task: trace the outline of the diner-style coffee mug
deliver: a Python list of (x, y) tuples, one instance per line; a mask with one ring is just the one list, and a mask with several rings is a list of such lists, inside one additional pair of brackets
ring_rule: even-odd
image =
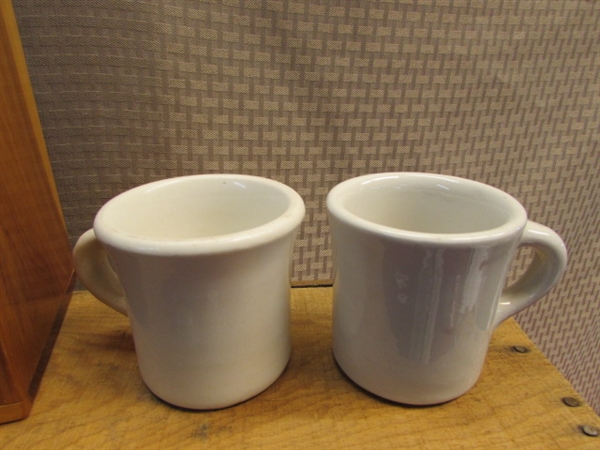
[(285, 369), (291, 352), (290, 322), (290, 270), (295, 237), (305, 213), (304, 201), (292, 188), (273, 180), (247, 175), (210, 174), (179, 177), (146, 184), (122, 193), (106, 203), (95, 217), (93, 228), (82, 235), (74, 248), (75, 269), (83, 285), (100, 300), (129, 317), (141, 376), (150, 391), (168, 403), (188, 409), (214, 409), (230, 406), (253, 397), (271, 385)]
[[(537, 301), (557, 283), (565, 269), (567, 256), (563, 240), (549, 228), (528, 220), (524, 207), (515, 199), (503, 191), (475, 181), (444, 175), (400, 172), (365, 175), (344, 181), (333, 188), (327, 198), (334, 257), (333, 351), (339, 366), (352, 381), (373, 394), (395, 402), (417, 405), (437, 404), (451, 400), (467, 392), (479, 379), (493, 329), (501, 322)], [(522, 246), (531, 246), (535, 254), (528, 270), (510, 287), (504, 285), (517, 249)]]

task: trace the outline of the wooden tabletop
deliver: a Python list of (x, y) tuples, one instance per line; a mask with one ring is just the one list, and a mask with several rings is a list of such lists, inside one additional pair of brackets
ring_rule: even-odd
[(133, 343), (127, 319), (98, 302), (88, 292), (75, 292), (30, 417), (22, 421), (0, 426), (0, 445), (1, 449), (117, 449), (140, 448), (165, 450), (191, 448), (232, 449), (399, 449), (403, 448), (444, 449), (600, 449), (600, 439), (584, 434), (600, 427), (600, 419), (588, 405), (568, 406), (563, 399), (570, 397), (580, 402), (581, 398), (510, 318), (495, 331), (483, 373), (477, 385), (464, 396), (445, 404), (428, 407), (411, 407), (393, 404), (370, 395), (349, 381), (335, 364), (331, 350), (331, 288), (293, 288), (292, 293), (292, 319), (293, 351), (289, 366), (277, 382), (260, 395), (242, 404), (218, 411), (195, 412), (176, 409), (155, 398), (144, 385), (138, 373)]

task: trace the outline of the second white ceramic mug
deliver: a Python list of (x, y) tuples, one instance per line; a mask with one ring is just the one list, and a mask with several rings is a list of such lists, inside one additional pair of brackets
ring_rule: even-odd
[(195, 175), (164, 180), (137, 187), (114, 198), (101, 208), (94, 221), (94, 228), (81, 236), (74, 249), (75, 269), (82, 283), (97, 297), (108, 305), (129, 316), (141, 375), (149, 389), (160, 398), (177, 406), (194, 409), (209, 409), (226, 407), (248, 399), (265, 389), (277, 379), (287, 364), (290, 354), (290, 268), (295, 237), (305, 213), (303, 199), (291, 188), (273, 180), (245, 175)]
[[(566, 249), (560, 237), (549, 228), (528, 220), (525, 210), (517, 200), (498, 189), (473, 181), (450, 176), (418, 173), (383, 173), (363, 176), (342, 182), (330, 191), (327, 200), (333, 246), (334, 264), (333, 349), (338, 366), (356, 383), (374, 394), (396, 402), (419, 405), (436, 404), (456, 398), (471, 388), (480, 375), (493, 329), (504, 320), (535, 302), (558, 282), (566, 266)], [(515, 284), (504, 290), (507, 274), (519, 246), (532, 246), (536, 255), (528, 270)]]

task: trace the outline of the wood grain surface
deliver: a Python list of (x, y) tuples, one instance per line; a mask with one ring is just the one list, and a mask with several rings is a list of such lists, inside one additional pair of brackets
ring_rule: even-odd
[(70, 291), (73, 272), (71, 258), (71, 250), (51, 169), (14, 15), (10, 1), (1, 1), (0, 6), (0, 287), (0, 423), (27, 417), (45, 364), (47, 351), (52, 345), (53, 330), (62, 317)]
[[(214, 449), (389, 449), (413, 448), (434, 449), (598, 449), (600, 440), (583, 434), (582, 426), (600, 427), (600, 418), (584, 403), (575, 407), (568, 407), (561, 399), (568, 397), (580, 398), (570, 385), (537, 349), (511, 318), (495, 331), (483, 373), (478, 383), (470, 392), (452, 402), (430, 407), (412, 407), (393, 404), (370, 395), (349, 381), (336, 366), (331, 350), (331, 288), (293, 288), (292, 293), (292, 319), (293, 353), (287, 370), (269, 389), (247, 402), (222, 410), (198, 412), (174, 408), (155, 398), (144, 385), (137, 370), (135, 351), (127, 319), (107, 308), (85, 291), (74, 295), (31, 415), (27, 420), (0, 426), (0, 446), (3, 450), (20, 449), (122, 449), (134, 448), (161, 449), (209, 448)], [(525, 354), (514, 351), (514, 345), (529, 349)]]

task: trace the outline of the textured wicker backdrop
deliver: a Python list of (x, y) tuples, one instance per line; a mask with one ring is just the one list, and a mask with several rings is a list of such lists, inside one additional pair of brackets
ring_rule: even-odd
[[(196, 173), (235, 172), (271, 177), (292, 186), (304, 197), (308, 211), (295, 254), (294, 279), (309, 282), (330, 279), (331, 254), (324, 202), (327, 191), (339, 181), (364, 173), (405, 170), (447, 173), (479, 180), (508, 191), (525, 205), (532, 219), (554, 228), (567, 242), (571, 259), (566, 277), (547, 298), (518, 316), (519, 323), (596, 410), (600, 412), (600, 317), (600, 231), (600, 153), (598, 148), (600, 121), (600, 3), (593, 1), (348, 1), (225, 0), (218, 2), (167, 0), (159, 2), (118, 0), (70, 1), (13, 0), (32, 82), (71, 240), (91, 226), (95, 213), (106, 200), (132, 186), (167, 177)], [(514, 270), (522, 270), (524, 257)]]

